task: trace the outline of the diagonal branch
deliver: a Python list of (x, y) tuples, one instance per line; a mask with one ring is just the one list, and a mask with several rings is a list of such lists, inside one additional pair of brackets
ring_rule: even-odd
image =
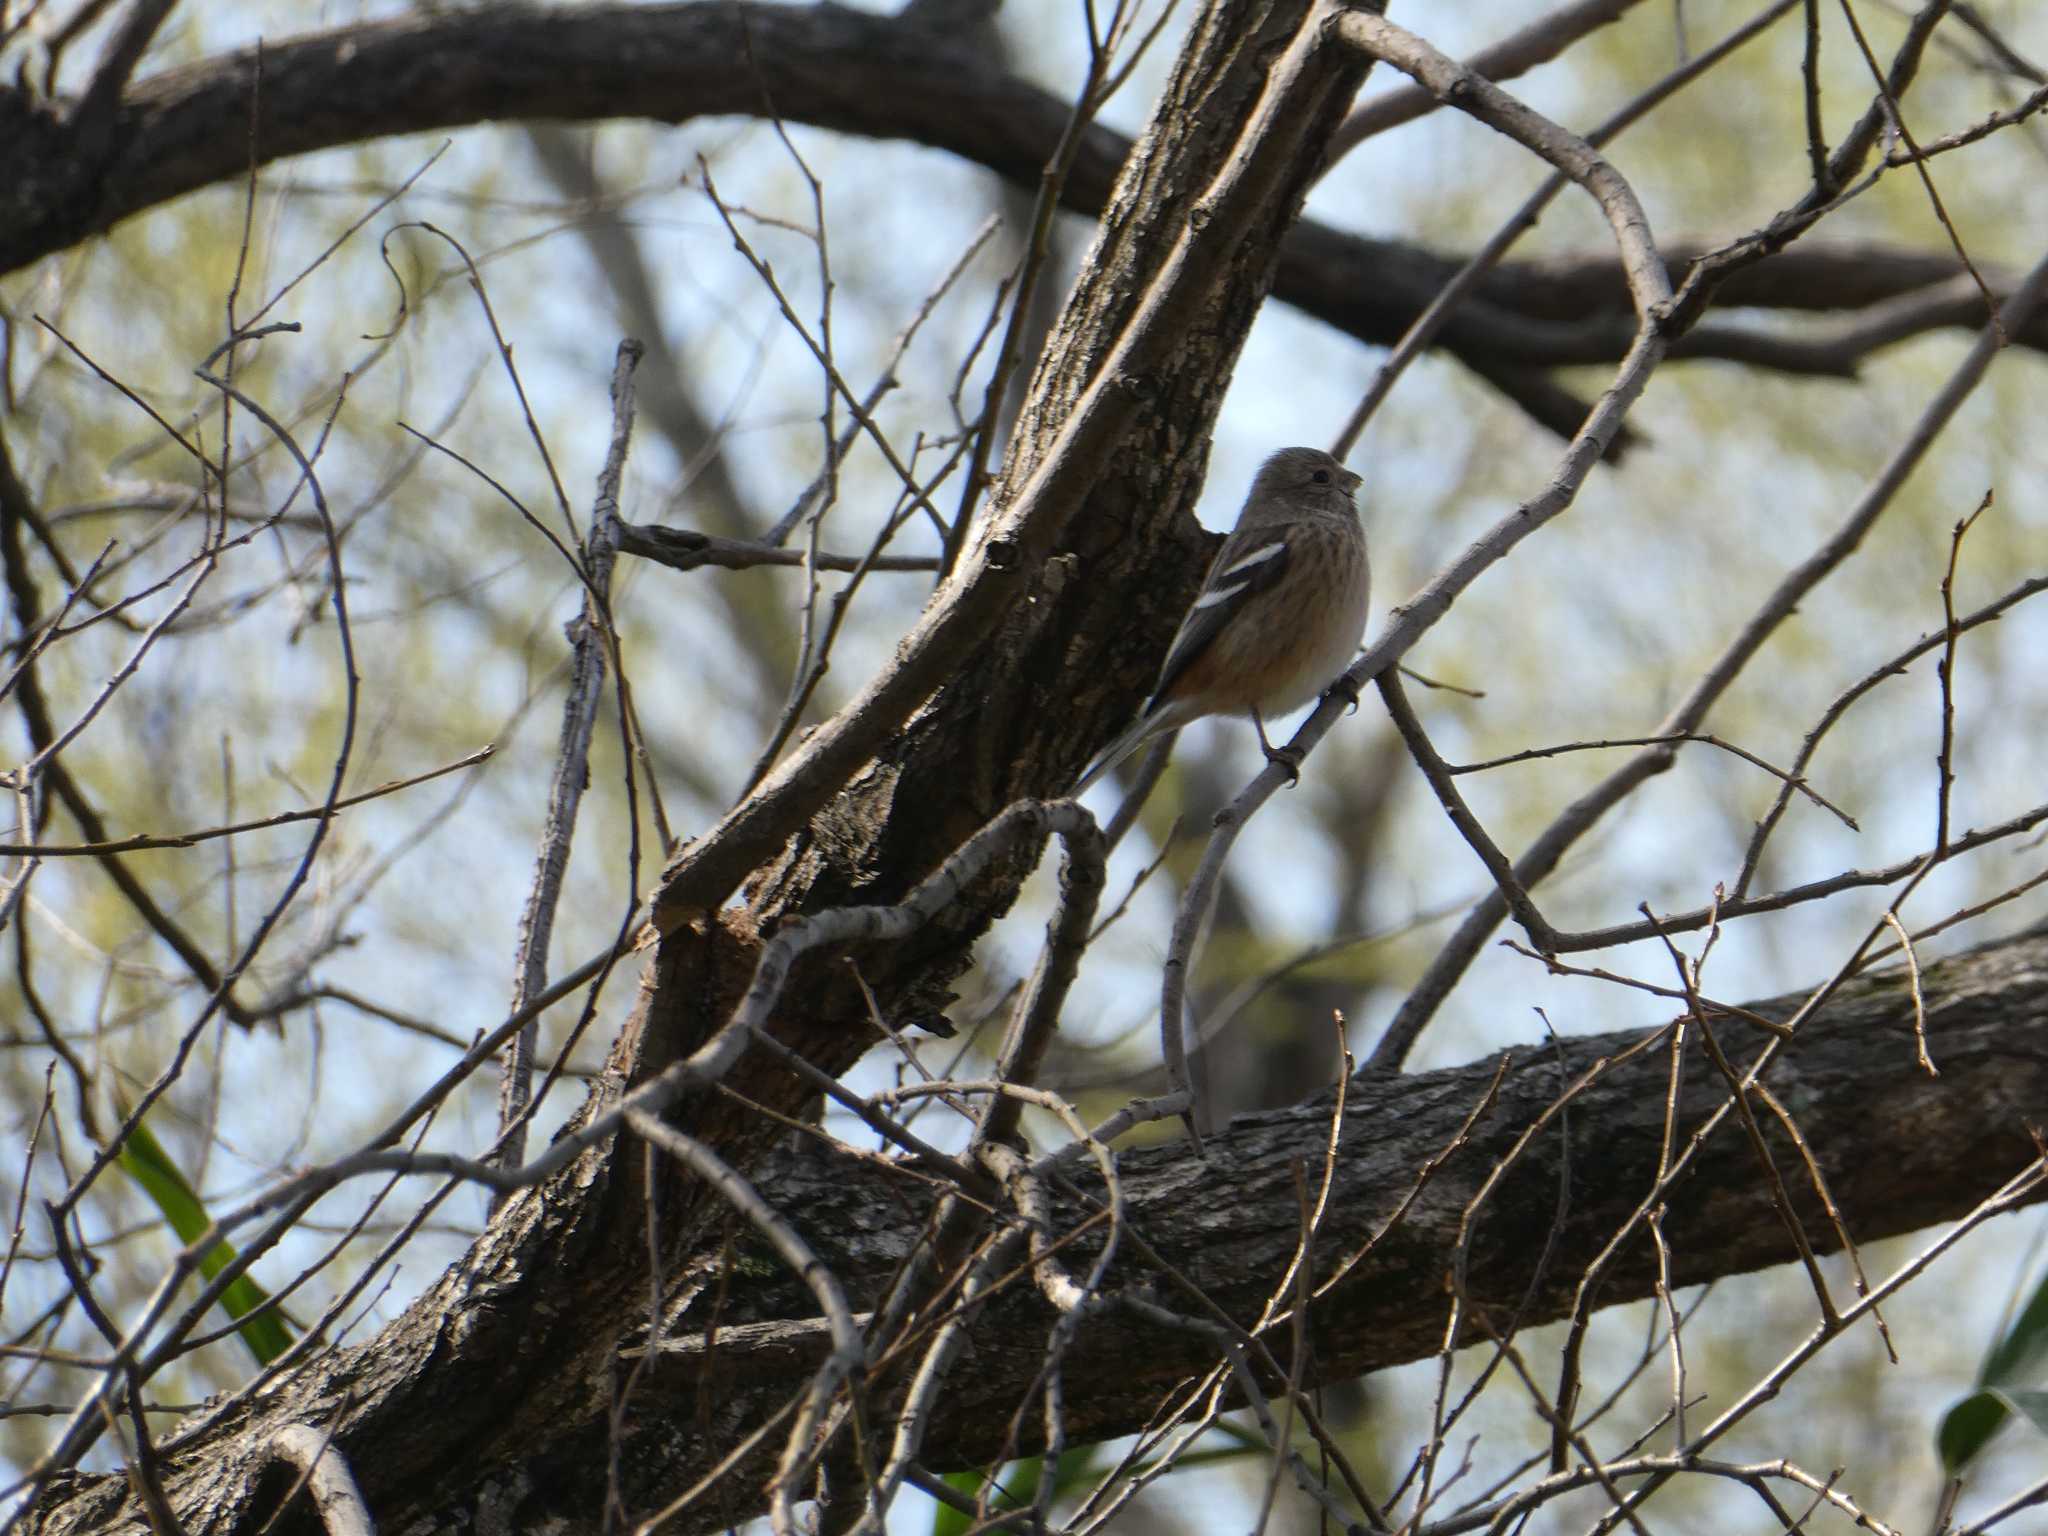
[[(589, 756), (608, 666), (618, 639), (609, 610), (612, 571), (622, 538), (618, 502), (634, 418), (634, 374), (645, 348), (629, 338), (618, 345), (611, 387), (613, 414), (611, 441), (599, 478), (581, 565), (586, 594), (575, 629), (569, 681), (534, 878), (519, 924), (518, 952), (510, 1006), (517, 1013), (546, 988), (549, 950), (582, 796), (589, 782)], [(501, 1080), (498, 1158), (509, 1168), (523, 1163), (539, 1022), (533, 1018), (517, 1034)]]
[[(1032, 188), (1071, 115), (1071, 102), (1005, 72), (967, 38), (841, 7), (735, 3), (460, 11), (357, 26), (264, 43), (260, 73), (254, 51), (227, 54), (154, 74), (131, 86), (120, 103), (104, 173), (92, 170), (70, 131), (1, 86), (0, 149), (0, 272), (12, 271), (182, 195), (247, 174), (252, 152), (258, 164), (396, 135), (470, 126), (497, 118), (512, 99), (526, 122), (687, 121), (715, 115), (765, 116), (764, 89), (782, 118), (860, 137), (909, 141), (945, 151)], [(1621, 359), (1630, 341), (1619, 265), (1602, 256), (1505, 265), (1468, 300), (1439, 343), (1560, 434), (1569, 435), (1584, 408), (1532, 369)], [(1353, 235), (1311, 220), (1287, 240), (1274, 294), (1367, 343), (1392, 346), (1463, 263), (1460, 257)], [(1849, 310), (1946, 280), (1955, 270), (1949, 253), (1847, 246), (1777, 256), (1723, 286), (1720, 303)], [(1098, 125), (1084, 134), (1061, 196), (1068, 211), (1101, 215), (1132, 142)], [(1758, 353), (1754, 335), (1704, 329), (1687, 338), (1678, 355), (1745, 357)], [(1921, 316), (1923, 329), (1971, 323), (1939, 308)], [(1860, 353), (1824, 355), (1803, 366), (1842, 370)], [(1754, 356), (1759, 367), (1801, 363), (1799, 353)], [(1864, 140), (1862, 124), (1837, 157), (1845, 169)], [(2031, 347), (2048, 346), (2048, 324), (2017, 337)], [(1679, 265), (1696, 253), (1674, 245), (1666, 254)]]
[(1269, 72), (1263, 98), (1239, 133), (1236, 146), (1196, 201), (1160, 270), (1041, 455), (1013, 478), (1008, 498), (971, 540), (933, 602), (899, 646), (896, 659), (711, 831), (678, 853), (665, 870), (652, 902), (655, 927), (665, 933), (715, 908), (828, 799), (954, 668), (958, 652), (986, 638), (1053, 551), (1059, 532), (1095, 482), (1112, 447), (1139, 412), (1140, 399), (1127, 383), (1156, 369), (1209, 297), (1247, 228), (1271, 218), (1274, 204), (1297, 201), (1297, 167), (1320, 148), (1307, 140), (1315, 119), (1302, 107), (1356, 77), (1356, 66), (1322, 41), (1323, 14), (1316, 9)]

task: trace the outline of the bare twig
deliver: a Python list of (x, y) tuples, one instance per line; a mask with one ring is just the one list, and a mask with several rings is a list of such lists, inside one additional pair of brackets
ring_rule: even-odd
[[(1496, 83), (1512, 79), (1557, 57), (1586, 36), (1623, 18), (1640, 0), (1580, 0), (1541, 17), (1510, 36), (1466, 59), (1463, 68)], [(1355, 107), (1332, 139), (1330, 159), (1333, 164), (1366, 139), (1431, 113), (1441, 103), (1426, 87), (1411, 85), (1390, 90)]]
[[(2016, 331), (2033, 313), (2048, 287), (2048, 258), (2037, 264), (2003, 308), (2002, 330), (1986, 329), (1828, 541), (1785, 577), (1715, 662), (1652, 735), (1662, 737), (1696, 730), (1710, 708), (1805, 597), (1852, 555), (1902, 484), (1983, 377), (2002, 344), (2000, 335)], [(1496, 893), (1478, 903), (1409, 994), (1367, 1064), (1391, 1068), (1403, 1059), (1507, 909)], [(1670, 763), (1671, 745), (1648, 748), (1576, 800), (1542, 833), (1514, 866), (1525, 888), (1536, 886), (1570, 847), (1610, 809)], [(1802, 773), (1805, 763), (1795, 761), (1793, 774)]]
[(1802, 60), (1802, 79), (1805, 125), (1810, 173), (1814, 192), (1821, 196), (1831, 196), (1835, 189), (1832, 183), (1822, 114), (1820, 72), (1821, 38), (1819, 10), (1819, 0), (1803, 0), (1804, 26), (1804, 48)]
[[(1790, 1112), (1765, 1083), (1758, 1081), (1750, 1090), (1772, 1112), (1800, 1155), (1815, 1193), (1820, 1199), (1842, 1249), (1849, 1261), (1858, 1295), (1868, 1296), (1870, 1287), (1860, 1253), (1812, 1148)], [(1899, 1358), (1882, 1311), (1872, 1308), (1872, 1318), (1892, 1362), (1896, 1364)]]
[(1466, 804), (1452, 777), (1454, 770), (1438, 755), (1407, 699), (1395, 668), (1382, 671), (1376, 680), (1391, 719), (1452, 824), (1480, 859), (1516, 918), (1540, 953), (1555, 949), (1555, 932), (1516, 879), (1512, 866)]
[(376, 1526), (366, 1502), (345, 1459), (332, 1444), (330, 1436), (303, 1423), (282, 1428), (271, 1440), (272, 1455), (297, 1470), (297, 1480), (280, 1505), (288, 1504), (301, 1487), (308, 1491), (327, 1536), (375, 1536)]
[[(1106, 877), (1106, 845), (1092, 818), (1082, 813), (1086, 820), (1064, 838), (1064, 854), (1059, 873), (1059, 898), (1048, 924), (1045, 945), (1026, 988), (1018, 1000), (997, 1061), (997, 1076), (1005, 1083), (1032, 1085), (1056, 1027), (1067, 995), (1092, 936), (1091, 927)], [(1014, 1132), (1022, 1100), (1007, 1095), (994, 1100), (975, 1135), (976, 1145), (1007, 1140)]]
[(1851, 889), (1893, 884), (1960, 855), (2012, 838), (2048, 821), (2048, 805), (2042, 805), (1990, 826), (1955, 834), (1946, 850), (1934, 849), (1875, 868), (1847, 870), (1766, 895), (1736, 899), (1732, 897), (1706, 907), (1659, 915), (1653, 919), (1576, 932), (1561, 932), (1555, 937), (1559, 952), (1580, 952), (1656, 938), (1655, 924), (1672, 933), (1704, 928), (1716, 919), (1758, 915), (1805, 904)]
[(1652, 746), (1668, 743), (1695, 743), (1713, 746), (1757, 767), (1779, 779), (1788, 791), (1802, 794), (1853, 831), (1861, 831), (1856, 820), (1821, 794), (1804, 778), (1780, 768), (1756, 754), (1710, 733), (1692, 732), (1661, 736), (1605, 738), (1528, 749), (1474, 763), (1446, 765), (1448, 774), (1461, 775), (1580, 751)]
[[(613, 411), (611, 441), (597, 483), (587, 548), (581, 563), (585, 579), (585, 598), (574, 639), (571, 672), (534, 880), (520, 923), (511, 1008), (516, 1013), (545, 988), (549, 946), (583, 791), (589, 781), (588, 758), (607, 671), (607, 657), (617, 643), (609, 611), (610, 580), (620, 538), (618, 500), (633, 423), (633, 374), (645, 349), (629, 338), (618, 345), (611, 387)], [(538, 1038), (538, 1018), (529, 1021), (517, 1036), (501, 1084), (499, 1125), (504, 1164), (515, 1167), (524, 1160), (525, 1130)]]
[[(1069, 176), (1088, 129), (1113, 86), (1108, 82), (1114, 50), (1091, 30), (1090, 60), (1062, 134), (1044, 165), (1009, 306), (1009, 319), (983, 394), (983, 405), (973, 425), (974, 443), (954, 517), (946, 532), (941, 571), (950, 572), (959, 560), (977, 503), (984, 493), (1003, 402), (1022, 358), (1035, 297), (1051, 252), (1055, 220)], [(1119, 0), (1117, 16), (1122, 21), (1127, 7)]]
[(933, 603), (901, 643), (895, 664), (883, 671), (708, 833), (678, 852), (665, 870), (653, 903), (653, 925), (663, 933), (716, 906), (802, 821), (817, 809), (955, 666), (959, 652), (991, 631), (1025, 581), (1035, 578), (1067, 516), (1080, 504), (1104, 456), (1138, 409), (1137, 399), (1118, 382), (1144, 371), (1175, 334), (1174, 322), (1204, 302), (1256, 209), (1272, 198), (1298, 165), (1310, 124), (1296, 102), (1302, 92), (1324, 87), (1336, 61), (1323, 52), (1319, 12), (1276, 57), (1263, 96), (1238, 135), (1237, 147), (1201, 196), (1149, 289), (1048, 446), (960, 560)]
[[(1997, 331), (2000, 327), (1998, 304), (1955, 227), (1933, 179), (1933, 175), (1908, 126), (1898, 95), (1870, 44), (1851, 0), (1841, 0), (1841, 11), (1876, 87), (1891, 130), (1910, 152), (1909, 164), (1920, 182), (1936, 218), (1957, 257), (1978, 290), (1990, 325)], [(1931, 33), (1932, 23), (1948, 10), (1948, 0), (1934, 0), (1922, 10)]]
[(1913, 1005), (1914, 1031), (1918, 1060), (1929, 1077), (1939, 1077), (1939, 1072), (1929, 1056), (1926, 1043), (1926, 1005), (1921, 991), (1919, 966), (1913, 942), (1900, 921), (1895, 906), (1883, 914), (1882, 920), (1897, 937), (1900, 950), (1904, 956), (1910, 993)]
[(1793, 1243), (1824, 1320), (1833, 1323), (1839, 1315), (1802, 1222), (1792, 1206), (1788, 1190), (1763, 1135), (1750, 1101), (1747, 1081), (1739, 1076), (1718, 1043), (1698, 991), (1699, 961), (1682, 953), (1667, 935), (1660, 935), (1674, 968), (1687, 991), (1690, 1022), (1696, 1025), (1701, 1045), (1728, 1088), (1732, 1104), (1770, 1188), (1772, 1204)]
[(1977, 142), (2003, 129), (2032, 118), (2048, 108), (2048, 83), (2038, 87), (2014, 107), (1994, 111), (1970, 127), (1922, 144), (1895, 148), (1887, 154), (1887, 163), (1895, 166), (1929, 159)]
[[(1795, 781), (1801, 781), (1822, 739), (1850, 707), (1885, 680), (1902, 674), (1912, 661), (1951, 642), (1946, 625), (1877, 665), (1833, 700), (1804, 739), (1784, 785), (1764, 817), (1760, 819), (1745, 852), (1742, 868), (1733, 889), (1737, 899), (1745, 895), (1760, 865), (1763, 848), (1785, 812)], [(2048, 589), (2048, 577), (2034, 577), (1954, 623), (1957, 635), (1997, 620), (2010, 608)]]
[(486, 746), (441, 766), (337, 799), (331, 807), (311, 807), (184, 833), (135, 836), (80, 844), (0, 843), (0, 856), (95, 857), (150, 850), (190, 848), (211, 840), (232, 837), (312, 819), (366, 803), (489, 761), (497, 748)]
[(1956, 573), (1963, 542), (1972, 526), (1992, 504), (1994, 494), (1988, 489), (1975, 510), (1953, 526), (1947, 564), (1939, 587), (1943, 612), (1943, 651), (1936, 668), (1940, 695), (1940, 744), (1937, 760), (1937, 804), (1935, 844), (1937, 851), (1945, 850), (1949, 841), (1951, 793), (1955, 779), (1953, 761), (1955, 726), (1954, 678), (1959, 631), (1954, 598)]

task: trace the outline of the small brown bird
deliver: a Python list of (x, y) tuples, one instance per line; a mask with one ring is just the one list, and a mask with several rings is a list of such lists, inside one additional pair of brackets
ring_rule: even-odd
[(1208, 715), (1250, 713), (1268, 756), (1276, 756), (1264, 733), (1263, 714), (1285, 714), (1312, 699), (1342, 672), (1356, 651), (1367, 620), (1370, 578), (1365, 538), (1353, 498), (1362, 478), (1329, 454), (1306, 446), (1279, 450), (1262, 464), (1239, 516), (1170, 647), (1157, 682), (1137, 721), (1102, 752), (1074, 789), (1079, 795), (1145, 740)]

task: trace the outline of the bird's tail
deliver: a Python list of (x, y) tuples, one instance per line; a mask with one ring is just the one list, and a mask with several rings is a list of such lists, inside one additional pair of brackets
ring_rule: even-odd
[(1072, 794), (1077, 797), (1084, 793), (1146, 740), (1167, 727), (1156, 712), (1148, 712), (1106, 746), (1075, 785)]

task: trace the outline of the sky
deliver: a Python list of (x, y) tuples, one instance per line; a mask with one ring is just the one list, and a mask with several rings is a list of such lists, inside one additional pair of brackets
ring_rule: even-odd
[[(1951, 332), (1882, 353), (1858, 382), (1777, 379), (1719, 362), (1666, 368), (1630, 420), (1648, 446), (1590, 480), (1570, 513), (1477, 583), (1411, 658), (1420, 670), (1486, 694), (1417, 699), (1439, 748), (1456, 759), (1649, 729), (1784, 571), (1837, 525), (1967, 344)], [(458, 465), (436, 458), (365, 518), (351, 589), (368, 688), (359, 783), (415, 772), (490, 740), (500, 755), (440, 825), (441, 790), (352, 812), (319, 884), (320, 912), (350, 933), (316, 974), (465, 1038), (502, 1017), (561, 701), (549, 679), (576, 593), (557, 561)], [(560, 527), (477, 311), (458, 280), (423, 295), (416, 325), (387, 347), (396, 291), (378, 241), (410, 283), (449, 266), (446, 250), (398, 222), (431, 218), (479, 255), (574, 515), (584, 517), (607, 435), (604, 390), (618, 333), (601, 277), (515, 125), (456, 134), (410, 194), (322, 266), (279, 309), (307, 329), (265, 345), (264, 383), (289, 399), (358, 370), (331, 477), (357, 497), (408, 446), (401, 420), (468, 453)], [(701, 154), (725, 196), (771, 218), (808, 219), (808, 192), (787, 148), (759, 124), (605, 126), (591, 151), (661, 279), (662, 319), (701, 411), (726, 423), (720, 462), (765, 521), (817, 472), (817, 389), (811, 356), (764, 297), (697, 183)], [(1953, 521), (1997, 491), (1957, 576), (1965, 609), (2037, 569), (2048, 441), (2037, 430), (2043, 363), (2007, 359), (1852, 565), (1815, 595), (1715, 713), (1714, 728), (1780, 763), (1833, 694), (1941, 620), (1939, 583)], [(232, 563), (214, 600), (284, 590), (304, 611), (279, 607), (109, 710), (103, 760), (208, 761), (161, 792), (186, 825), (219, 808), (215, 743), (230, 734), (245, 803), (317, 800), (332, 753), (335, 646), (301, 542), (277, 540)], [(1548, 481), (1560, 449), (1449, 360), (1426, 358), (1408, 375), (1355, 454), (1376, 566), (1375, 625), (1447, 559)], [(224, 1115), (208, 1156), (208, 1192), (229, 1199), (286, 1165), (347, 1148), (453, 1055), (340, 1010), (300, 1030), (207, 1043)], [(986, 175), (931, 152), (793, 129), (791, 138), (826, 189), (838, 344), (858, 380), (996, 205)], [(1762, 43), (1748, 90), (1699, 87), (1615, 148), (1662, 237), (1730, 238), (1799, 192), (1795, 35)], [(62, 299), (65, 331), (163, 401), (197, 407), (192, 338), (219, 321), (218, 271), (185, 267), (195, 218), (238, 230), (240, 198), (222, 190), (135, 224), (111, 250), (0, 282), (17, 316)], [(702, 828), (738, 789), (759, 741), (755, 691), (704, 573), (630, 570), (619, 589), (650, 737), (690, 774), (665, 787), (676, 829)], [(1700, 747), (1600, 828), (1541, 895), (1557, 922), (1589, 926), (1708, 900), (1775, 784), (1734, 760)], [(1771, 886), (1910, 855), (1930, 839), (1940, 696), (1925, 664), (1863, 705), (1814, 773), (1862, 831), (1796, 805), (1766, 876)], [(1362, 147), (1317, 186), (1308, 213), (1349, 230), (1466, 249), (1542, 179), (1523, 153), (1447, 112)], [(1331, 438), (1381, 356), (1278, 304), (1256, 324), (1215, 433), (1200, 518), (1227, 527), (1255, 464), (1277, 444)], [(1372, 706), (1349, 719), (1247, 837), (1238, 869), (1262, 939), (1282, 950), (1325, 942), (1345, 901), (1330, 816), (1390, 726)], [(1398, 784), (1365, 909), (1389, 959), (1349, 1026), (1369, 1046), (1452, 914), (1484, 890), (1484, 873), (1412, 773)], [(1957, 821), (1979, 825), (2034, 804), (2042, 614), (2025, 607), (1962, 649)], [(1541, 1016), (1568, 1033), (1660, 1023), (1664, 1005), (1488, 947), (1424, 1042), (1416, 1066), (1444, 1065), (1538, 1037)], [(258, 252), (266, 292), (314, 258), (375, 196), (441, 151), (435, 136), (315, 157), (268, 171)], [(1564, 122), (1586, 124), (1746, 13), (1734, 5), (1655, 6), (1514, 89)], [(1958, 1259), (1974, 1283), (1933, 1299), (1914, 1369), (1881, 1379), (1876, 1418), (1908, 1424), (1962, 1381), (2031, 1254), (2032, 1216)], [(1072, 1038), (1143, 1060), (1174, 893), (1153, 881), (1089, 962), (1069, 1013)], [(110, 1035), (105, 935), (95, 926), (89, 871), (41, 872), (49, 987), (106, 1059), (146, 1081), (159, 1057), (148, 1028)], [(1880, 893), (1721, 933), (1708, 975), (1719, 995), (1754, 999), (1817, 981), (1883, 909)], [(2036, 149), (2015, 144), (1942, 177), (1970, 253), (1987, 266), (2031, 263), (2042, 213)], [(559, 972), (605, 941), (631, 897), (616, 793), (600, 790), (586, 814), (554, 958)], [(944, 421), (958, 353), (985, 304), (992, 259), (936, 312), (883, 416), (904, 435)], [(1510, 845), (1524, 841), (1614, 760), (1588, 752), (1465, 780), (1475, 812)], [(140, 419), (122, 422), (123, 462), (98, 401), (92, 434), (52, 412), (30, 435), (65, 495), (94, 483), (65, 450), (89, 448), (106, 485), (176, 472)], [(876, 577), (837, 653), (824, 699), (842, 700), (885, 661), (926, 595), (920, 577)], [(167, 61), (303, 28), (305, 8), (283, 4), (183, 7), (161, 46)], [(1021, 71), (1068, 91), (1083, 58), (1070, 7), (1008, 5), (1001, 24)], [(361, 1326), (393, 1315), (461, 1249), (483, 1202), (465, 1192), (412, 1250)], [(1900, 175), (1843, 214), (1836, 233), (1940, 248), (1921, 189)], [(2039, 850), (2012, 845), (1936, 875), (1909, 910), (1924, 921), (2036, 872)], [(644, 430), (626, 480), (627, 518), (689, 517), (688, 469)], [(872, 454), (852, 461), (830, 538), (857, 549), (888, 502), (888, 476)], [(1027, 971), (1045, 915), (1045, 875), (984, 945), (990, 975)], [(748, 226), (808, 318), (819, 300), (810, 244), (758, 220)], [(1546, 256), (1598, 248), (1605, 234), (1581, 198), (1565, 197), (1525, 247)], [(1532, 11), (1501, 2), (1426, 20), (1452, 53), (1507, 32)], [(242, 933), (301, 841), (280, 833), (244, 854)], [(1982, 86), (1954, 68), (1916, 97), (1942, 129), (1983, 115)], [(485, 1083), (436, 1124), (433, 1144), (472, 1150), (490, 1135), (495, 1098)], [(1125, 132), (1140, 126), (1171, 54), (1161, 45), (1103, 114)], [(1259, 763), (1248, 730), (1226, 721), (1188, 732), (1182, 752), (1220, 752), (1244, 781)], [(1941, 941), (1960, 948), (2042, 916), (2025, 902)], [(1385, 1382), (1388, 1415), (1410, 1415), (1430, 1383), (1419, 1366)], [(348, 874), (404, 849), (371, 901), (347, 907)], [(1158, 850), (1141, 836), (1117, 853), (1109, 890), (1124, 891)], [(112, 636), (75, 662), (81, 698), (122, 654)], [(22, 328), (15, 381), (58, 363), (48, 341)], [(1843, 117), (1860, 98), (1844, 45), (1826, 98)], [(2043, 52), (2042, 19), (2011, 3), (1995, 17)], [(1600, 962), (1666, 981), (1660, 956), (1629, 951)], [(274, 1256), (282, 1274), (327, 1240), (311, 1233)], [(542, 1135), (581, 1101), (572, 1084), (552, 1102)], [(324, 7), (331, 23), (404, 8)], [(1067, 220), (1062, 282), (1086, 237)], [(881, 1082), (893, 1068), (873, 1057), (855, 1083)], [(599, 1040), (631, 989), (615, 986)]]

